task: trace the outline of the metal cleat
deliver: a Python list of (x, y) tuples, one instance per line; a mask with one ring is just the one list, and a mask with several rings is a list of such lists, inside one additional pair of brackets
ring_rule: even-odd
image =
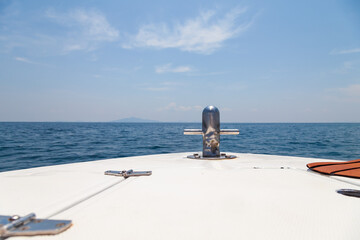
[(23, 217), (16, 215), (10, 216), (6, 216), (0, 215), (0, 239), (15, 236), (27, 236), (48, 235), (55, 235), (60, 233), (71, 227), (73, 221), (69, 220), (57, 220), (41, 219), (37, 219), (35, 213), (31, 213)]
[(120, 176), (124, 177), (125, 178), (137, 176), (150, 176), (152, 173), (152, 171), (133, 171), (132, 169), (127, 171), (125, 170), (121, 171), (117, 171), (111, 170), (105, 171), (105, 175)]
[(236, 158), (236, 156), (232, 155), (221, 154), (219, 146), (220, 146), (220, 135), (235, 135), (239, 134), (239, 129), (220, 129), (220, 114), (218, 108), (213, 106), (209, 106), (203, 109), (202, 116), (202, 129), (185, 129), (184, 132), (185, 135), (203, 135), (203, 152), (202, 156), (196, 154), (188, 156), (188, 158), (193, 158), (216, 159), (227, 159)]

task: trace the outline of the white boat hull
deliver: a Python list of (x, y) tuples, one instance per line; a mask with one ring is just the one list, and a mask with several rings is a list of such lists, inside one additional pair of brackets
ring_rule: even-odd
[[(337, 194), (336, 190), (345, 188), (360, 189), (360, 180), (348, 178), (321, 175), (308, 170), (305, 164), (317, 161), (332, 161), (327, 160), (293, 157), (234, 153), (239, 158), (228, 160), (201, 160), (185, 158), (192, 153), (176, 153), (104, 160), (28, 169), (0, 173), (0, 215), (25, 215), (34, 211), (39, 218), (64, 219), (72, 219), (73, 227), (58, 235), (50, 236), (30, 237), (33, 239), (192, 239), (360, 239), (360, 199)], [(152, 176), (131, 177), (127, 178), (104, 175), (106, 170), (129, 170), (152, 171)], [(28, 237), (17, 237), (16, 239), (28, 239)]]

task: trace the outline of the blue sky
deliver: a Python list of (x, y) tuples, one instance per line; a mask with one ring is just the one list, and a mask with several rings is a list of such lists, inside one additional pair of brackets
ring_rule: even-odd
[(109, 121), (129, 117), (136, 117), (164, 121), (201, 121), (201, 110), (208, 105), (215, 105), (220, 109), (222, 122), (360, 122), (360, 2), (355, 0), (293, 1), (105, 1), (50, 1), (46, 0), (20, 1), (0, 0), (0, 121)]

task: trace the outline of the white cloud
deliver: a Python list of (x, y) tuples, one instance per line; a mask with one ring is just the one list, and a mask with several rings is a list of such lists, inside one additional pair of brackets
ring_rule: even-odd
[(88, 47), (88, 43), (82, 42), (84, 43), (78, 44), (69, 44), (64, 47), (64, 49), (66, 52), (70, 52), (73, 51), (86, 49)]
[(97, 48), (101, 42), (113, 42), (118, 40), (119, 36), (119, 31), (110, 25), (105, 16), (101, 13), (97, 11), (93, 10), (87, 10), (80, 9), (76, 10), (73, 10), (66, 13), (57, 13), (53, 10), (48, 10), (46, 14), (47, 17), (52, 19), (56, 22), (68, 28), (69, 30), (67, 37), (65, 41), (64, 51), (67, 52), (82, 50), (91, 51)]
[(167, 106), (166, 106), (157, 110), (162, 111), (166, 111), (170, 110), (179, 111), (185, 111), (198, 110), (202, 110), (202, 107), (197, 105), (193, 106), (179, 106), (174, 102), (169, 103)]
[(167, 81), (160, 83), (165, 86), (180, 86), (184, 84), (181, 82), (170, 81)]
[(342, 65), (335, 69), (334, 68), (334, 73), (343, 74), (349, 73), (351, 71), (355, 69), (356, 69), (356, 68), (358, 64), (356, 62), (352, 61), (346, 61), (342, 63)]
[(40, 65), (44, 67), (56, 67), (56, 66), (49, 64), (38, 62), (31, 60), (27, 59), (29, 58), (21, 57), (14, 57), (13, 59), (17, 61), (25, 63), (32, 64)]
[(360, 53), (360, 48), (353, 48), (355, 49), (341, 50), (333, 50), (330, 54), (336, 55), (343, 54), (349, 54), (356, 53)]
[(22, 57), (15, 57), (14, 59), (17, 61), (28, 63), (32, 64), (36, 64), (38, 63), (34, 62)]
[(360, 97), (360, 84), (353, 84), (355, 85), (351, 85), (344, 88), (341, 88), (339, 89), (340, 91), (341, 92), (347, 96), (352, 97)]
[[(10, 52), (16, 48), (27, 49), (27, 53), (32, 53), (50, 55), (55, 55), (67, 53), (80, 50), (85, 51), (91, 51), (100, 47), (102, 43), (109, 42), (115, 42), (119, 40), (119, 31), (112, 26), (108, 21), (105, 15), (100, 12), (93, 9), (91, 10), (82, 9), (72, 10), (65, 12), (61, 12), (50, 9), (36, 18), (38, 22), (33, 21), (34, 17), (27, 18), (28, 14), (23, 14), (19, 13), (20, 16), (24, 15), (24, 19), (20, 21), (19, 15), (9, 14), (0, 15), (0, 20), (2, 27), (0, 33), (0, 52)], [(43, 27), (39, 28), (37, 23), (41, 21), (49, 26), (49, 30), (44, 31)], [(48, 25), (49, 20), (56, 24), (54, 26)], [(27, 33), (31, 28), (31, 34)]]
[(167, 87), (148, 87), (150, 88), (146, 88), (145, 90), (152, 91), (157, 91), (155, 92), (160, 91), (167, 91), (171, 89)]
[(336, 103), (347, 104), (357, 103), (356, 104), (360, 103), (360, 84), (354, 84), (350, 85), (338, 88), (332, 88), (326, 89), (326, 97), (327, 101), (332, 101)]
[(204, 54), (210, 54), (222, 46), (223, 42), (244, 32), (251, 26), (253, 21), (249, 21), (241, 23), (238, 20), (240, 16), (244, 14), (247, 10), (246, 8), (236, 8), (231, 11), (222, 16), (221, 16), (215, 11), (202, 12), (199, 16), (193, 19), (188, 19), (182, 23), (177, 23), (170, 27), (165, 23), (145, 25), (141, 27), (136, 35), (130, 39), (128, 43), (127, 43), (122, 46), (126, 48), (139, 47), (151, 47), (160, 49), (167, 48), (177, 48), (184, 51), (194, 52)]
[(150, 91), (160, 92), (161, 91), (169, 91), (173, 90), (175, 86), (178, 86), (183, 84), (176, 82), (172, 82), (166, 81), (161, 83), (160, 82), (157, 86), (153, 84), (152, 83), (149, 87), (149, 84), (145, 84), (141, 86), (138, 85), (138, 87), (140, 87), (145, 90)]
[(167, 73), (165, 72), (180, 73), (188, 72), (192, 71), (192, 68), (188, 66), (182, 66), (172, 67), (172, 65), (171, 63), (155, 67), (155, 72), (158, 73)]
[(230, 72), (222, 71), (222, 72), (220, 71), (218, 72), (202, 72), (204, 73), (198, 72), (194, 73), (190, 73), (189, 76), (211, 76), (224, 75), (229, 73)]

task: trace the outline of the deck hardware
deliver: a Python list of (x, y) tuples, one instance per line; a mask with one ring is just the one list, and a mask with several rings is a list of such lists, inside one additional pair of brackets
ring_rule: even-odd
[(348, 196), (360, 198), (360, 190), (352, 189), (340, 189), (336, 191), (337, 193)]
[(187, 156), (187, 158), (194, 159), (203, 159), (214, 160), (229, 159), (233, 159), (237, 157), (234, 155), (221, 154), (219, 157), (207, 157), (205, 158), (200, 155), (201, 154), (195, 153), (192, 155)]
[(0, 238), (5, 238), (15, 236), (27, 236), (48, 235), (55, 235), (60, 233), (64, 231), (69, 228), (72, 224), (72, 220), (59, 220), (41, 219), (37, 219), (35, 213), (32, 213), (25, 216), (21, 217), (17, 215), (9, 216), (0, 215)]
[(148, 176), (152, 175), (152, 171), (134, 171), (131, 169), (127, 171), (125, 170), (121, 171), (117, 171), (111, 170), (105, 171), (105, 175), (120, 176), (124, 177), (125, 178), (131, 177), (144, 176)]
[(237, 157), (233, 155), (221, 154), (219, 146), (220, 146), (220, 135), (235, 135), (239, 134), (239, 129), (220, 129), (220, 114), (218, 108), (211, 106), (207, 106), (202, 113), (202, 129), (185, 129), (184, 132), (185, 135), (203, 135), (203, 151), (202, 156), (197, 157), (195, 154), (187, 157), (190, 158), (194, 158), (215, 159), (231, 159)]
[(21, 217), (18, 215), (14, 215), (10, 217), (9, 220), (11, 222), (12, 222), (19, 219)]

